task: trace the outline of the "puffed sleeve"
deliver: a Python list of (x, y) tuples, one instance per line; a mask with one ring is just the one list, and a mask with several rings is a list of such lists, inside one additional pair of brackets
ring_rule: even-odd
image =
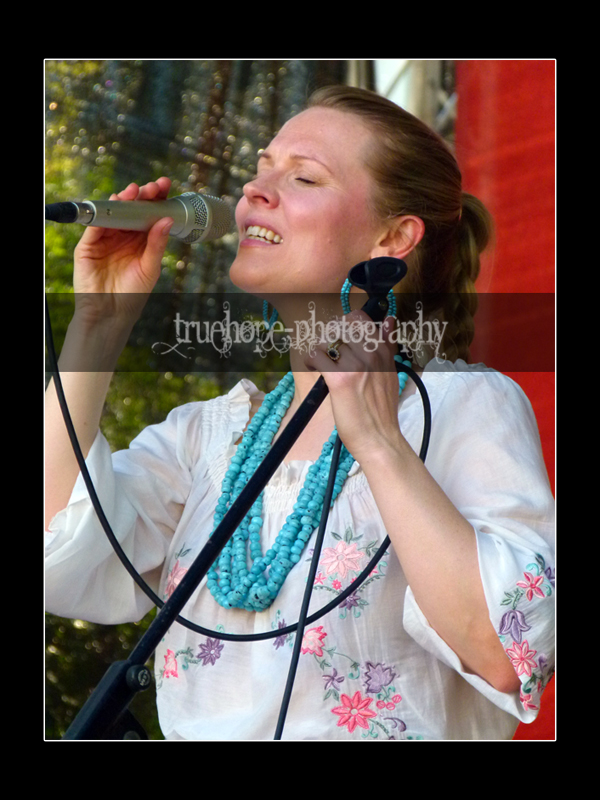
[(476, 535), (480, 572), (491, 621), (521, 682), (520, 692), (511, 694), (497, 691), (481, 678), (465, 671), (458, 657), (428, 624), (409, 588), (405, 606), (404, 623), (409, 633), (426, 649), (462, 674), (464, 678), (497, 705), (524, 722), (532, 722), (539, 711), (541, 695), (554, 671), (554, 503), (543, 458), (537, 425), (531, 405), (520, 387), (507, 376), (481, 367), (469, 368), (463, 363), (445, 375), (435, 376), (445, 380), (445, 389), (434, 410), (430, 451), (426, 463), (431, 473), (460, 512), (472, 525)]
[[(180, 518), (191, 485), (192, 449), (198, 449), (199, 416), (202, 402), (180, 406), (170, 413), (164, 422), (147, 427), (131, 444), (129, 449), (112, 454), (104, 436), (99, 432), (88, 455), (86, 463), (106, 516), (120, 545), (137, 570), (156, 593), (163, 565), (171, 538)], [(45, 568), (46, 610), (57, 615), (108, 624), (140, 620), (153, 606), (152, 602), (133, 581), (115, 554), (91, 504), (86, 486), (80, 474), (67, 507), (53, 518), (46, 533)]]

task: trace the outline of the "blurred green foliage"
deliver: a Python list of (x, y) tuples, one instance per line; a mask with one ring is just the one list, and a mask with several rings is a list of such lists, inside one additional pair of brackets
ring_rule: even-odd
[[(172, 194), (206, 190), (235, 202), (241, 195), (243, 184), (252, 177), (256, 152), (301, 105), (310, 91), (320, 85), (344, 80), (344, 62), (48, 61), (46, 65), (46, 203), (108, 197), (134, 180), (141, 184), (165, 174), (173, 178)], [(46, 739), (60, 739), (110, 664), (126, 657), (155, 616), (155, 610), (139, 623), (105, 626), (46, 615)], [(123, 371), (115, 373), (100, 425), (113, 451), (126, 447), (145, 426), (162, 421), (172, 408), (187, 402), (210, 399), (229, 390), (243, 376), (236, 373), (174, 373)], [(236, 241), (226, 239), (197, 248), (172, 240), (165, 255), (159, 287), (166, 292), (233, 291), (226, 274), (236, 249)], [(72, 294), (73, 251), (83, 230), (81, 226), (46, 223), (46, 293)], [(136, 696), (130, 707), (152, 739), (161, 739), (153, 688)], [(249, 376), (267, 392), (282, 376), (263, 360), (260, 373)], [(58, 352), (70, 319), (68, 311), (53, 311), (52, 326)]]

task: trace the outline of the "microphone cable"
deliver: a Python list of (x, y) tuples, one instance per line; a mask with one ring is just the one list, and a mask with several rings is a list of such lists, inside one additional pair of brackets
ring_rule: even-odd
[[(213, 638), (229, 641), (260, 641), (285, 636), (300, 630), (296, 638), (283, 701), (277, 726), (276, 739), (280, 738), (290, 698), (302, 640), (302, 632), (305, 626), (321, 618), (342, 603), (347, 597), (356, 592), (362, 583), (366, 580), (392, 543), (388, 535), (360, 575), (334, 599), (309, 617), (307, 613), (326, 526), (342, 443), (338, 435), (334, 445), (327, 487), (320, 524), (315, 543), (309, 575), (298, 622), (276, 630), (255, 634), (229, 634), (204, 628), (177, 614), (174, 620), (191, 631)], [(162, 609), (165, 604), (139, 574), (123, 550), (114, 533), (102, 507), (85, 461), (74, 427), (62, 385), (54, 343), (47, 297), (45, 297), (45, 329), (50, 371), (54, 379), (57, 396), (70, 441), (92, 504), (104, 531), (121, 563), (138, 586), (158, 608)], [(424, 463), (427, 453), (431, 431), (431, 409), (427, 392), (421, 379), (410, 366), (396, 362), (396, 371), (405, 371), (415, 383), (422, 399), (424, 414), (424, 426), (419, 457)]]

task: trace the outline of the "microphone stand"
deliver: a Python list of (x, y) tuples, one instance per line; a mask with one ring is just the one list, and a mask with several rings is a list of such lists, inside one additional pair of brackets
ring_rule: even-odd
[[(149, 687), (151, 680), (150, 670), (145, 665), (168, 630), (272, 476), (285, 456), (328, 394), (327, 384), (321, 376), (230, 508), (170, 597), (126, 660), (113, 663), (62, 738), (66, 740), (94, 740), (113, 737), (117, 730), (128, 729), (132, 715), (126, 710), (136, 693)], [(361, 263), (352, 268), (348, 275), (350, 282), (368, 292), (369, 299), (362, 308), (375, 322), (384, 320), (388, 308), (387, 293), (406, 275), (406, 265), (401, 260), (384, 257)]]

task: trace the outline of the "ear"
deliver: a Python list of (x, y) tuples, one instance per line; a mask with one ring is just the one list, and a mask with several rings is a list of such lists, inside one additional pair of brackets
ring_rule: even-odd
[(403, 259), (419, 244), (425, 234), (425, 225), (419, 217), (406, 215), (394, 217), (378, 241), (371, 253), (371, 258), (386, 256)]

